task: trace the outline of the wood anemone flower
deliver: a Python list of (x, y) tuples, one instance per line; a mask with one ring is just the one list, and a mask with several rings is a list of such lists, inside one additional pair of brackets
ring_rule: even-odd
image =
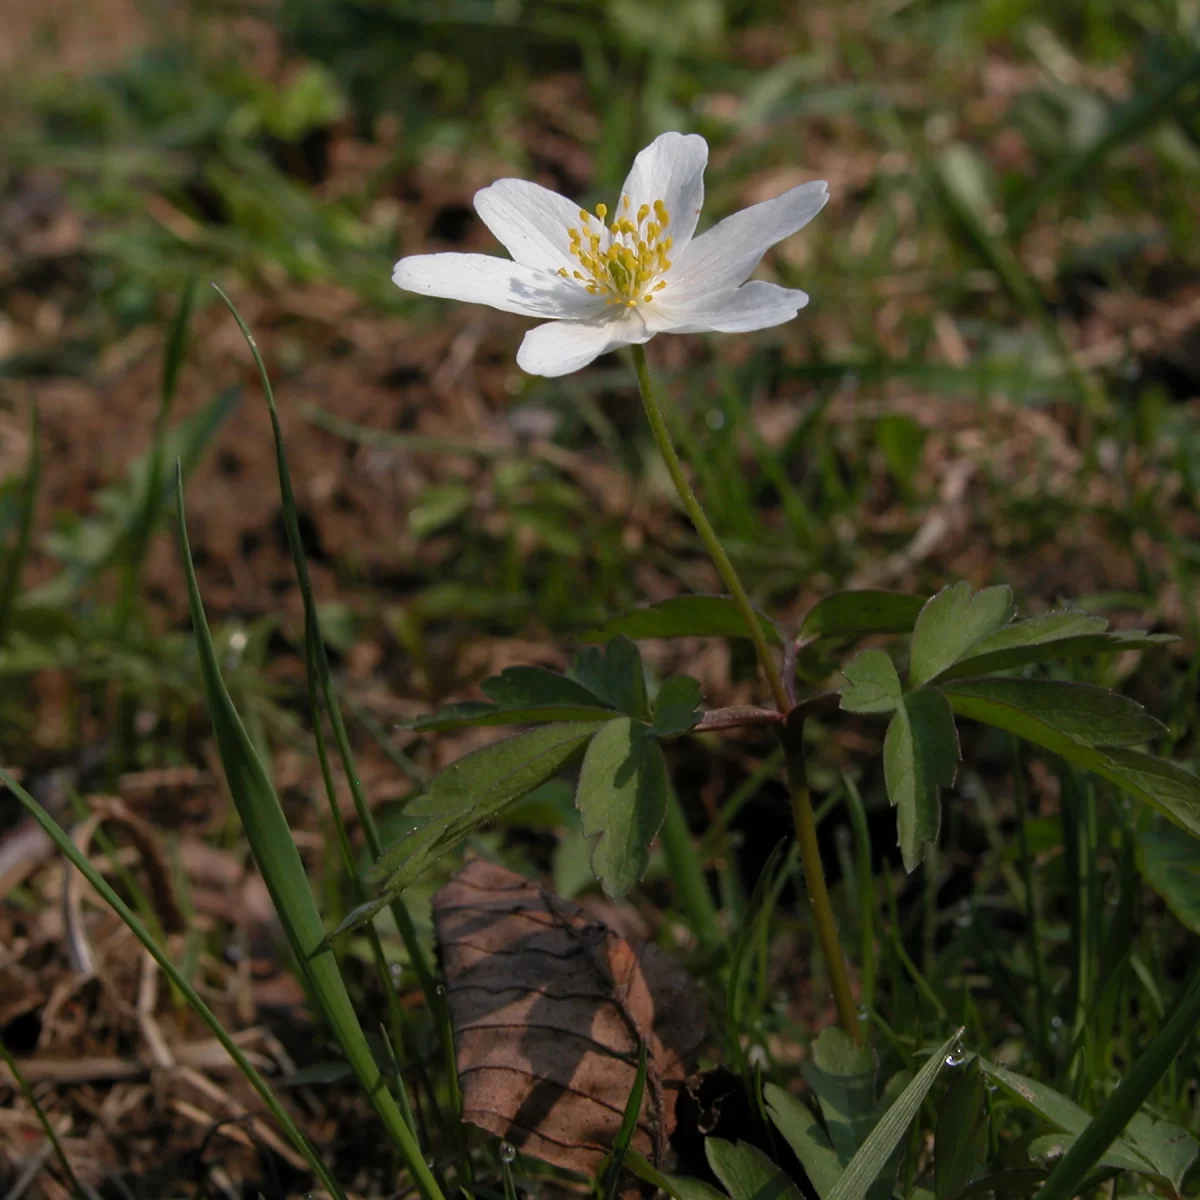
[(480, 217), (512, 256), (512, 261), (481, 254), (444, 253), (406, 257), (396, 264), (392, 280), (401, 288), (422, 294), (488, 305), (501, 310), (550, 320), (526, 333), (516, 363), (532, 375), (561, 376), (583, 368), (600, 355), (623, 345), (646, 343), (658, 333), (747, 332), (790, 321), (808, 301), (807, 293), (748, 278), (768, 249), (806, 225), (828, 201), (827, 183), (813, 181), (732, 215), (698, 236), (693, 236), (703, 203), (707, 144), (702, 136), (663, 133), (637, 155), (613, 211), (601, 203), (591, 214), (564, 197), (528, 181), (504, 178), (477, 192), (474, 202)]

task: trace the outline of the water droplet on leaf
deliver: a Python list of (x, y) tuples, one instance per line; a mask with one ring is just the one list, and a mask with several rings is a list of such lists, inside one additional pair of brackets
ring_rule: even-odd
[(500, 1158), (503, 1163), (510, 1164), (515, 1161), (517, 1154), (516, 1148), (512, 1144), (505, 1141), (501, 1143), (499, 1152)]

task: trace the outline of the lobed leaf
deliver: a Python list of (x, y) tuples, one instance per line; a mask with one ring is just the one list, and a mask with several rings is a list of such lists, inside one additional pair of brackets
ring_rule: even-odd
[(431, 865), (471, 831), (495, 817), (503, 809), (557, 774), (605, 722), (578, 721), (544, 726), (472, 751), (448, 766), (435, 777), (427, 791), (413, 800), (404, 811), (419, 827), (385, 850), (368, 874), (368, 881), (384, 884), (389, 896), (409, 886)]
[(746, 1142), (733, 1143), (709, 1136), (705, 1142), (706, 1156), (710, 1166), (733, 1200), (802, 1200), (802, 1194), (786, 1173), (760, 1150)]
[(896, 709), (885, 736), (884, 751), (885, 783), (890, 801), (897, 809), (898, 838), (906, 870), (911, 872), (923, 860), (927, 845), (936, 841), (940, 827), (940, 788), (953, 783), (959, 756), (959, 744), (951, 707), (945, 696), (935, 689), (922, 687), (906, 695)]
[(956, 682), (946, 693), (1007, 705), (1051, 726), (1081, 745), (1095, 747), (1133, 746), (1145, 743), (1165, 732), (1165, 726), (1134, 701), (1106, 689), (1090, 685), (1053, 681), (998, 677)]
[(840, 690), (842, 708), (849, 712), (863, 714), (892, 712), (901, 701), (903, 688), (894, 664), (886, 651), (870, 649), (861, 653), (842, 669), (848, 684)]
[(1011, 670), (1031, 664), (1132, 650), (1137, 651), (1178, 640), (1172, 635), (1154, 635), (1138, 632), (1129, 634), (1107, 633), (1052, 639), (1023, 646), (981, 653), (975, 651), (937, 676), (935, 682), (965, 678)]
[(970, 586), (962, 581), (941, 590), (924, 605), (914, 625), (910, 653), (909, 686), (917, 687), (930, 681), (965, 655), (975, 645), (1010, 621), (1015, 612), (1011, 589), (1005, 586), (987, 588), (972, 596)]
[(650, 711), (643, 666), (640, 653), (632, 641), (622, 635), (613, 638), (603, 647), (590, 647), (583, 650), (576, 658), (569, 673), (571, 678), (598, 698), (601, 703), (640, 721), (650, 720)]
[(601, 835), (591, 855), (592, 869), (609, 896), (618, 900), (643, 876), (649, 863), (649, 846), (661, 826), (666, 811), (668, 782), (666, 766), (660, 745), (647, 726), (621, 716), (603, 725), (589, 743), (580, 771), (576, 797), (585, 836)]
[(1043, 715), (1034, 715), (1012, 704), (1011, 699), (978, 687), (979, 683), (998, 681), (980, 681), (969, 683), (956, 683), (940, 688), (957, 714), (1012, 733), (1110, 781), (1129, 794), (1159, 810), (1196, 837), (1200, 837), (1200, 778), (1173, 764), (1138, 751), (1117, 747), (1096, 748), (1086, 745), (1048, 722)]

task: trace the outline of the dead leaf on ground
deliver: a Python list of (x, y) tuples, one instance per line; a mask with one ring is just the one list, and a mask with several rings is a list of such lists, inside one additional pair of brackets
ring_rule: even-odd
[(633, 1146), (654, 1164), (662, 1161), (674, 1123), (675, 1103), (691, 1057), (705, 1036), (702, 999), (691, 977), (657, 946), (627, 940), (574, 904), (501, 867), (476, 858), (434, 896), (434, 920), (452, 1018), (465, 1119), (508, 1140), (528, 1154), (567, 1169), (593, 1174), (615, 1139), (635, 1079), (641, 1041), (647, 1045), (647, 1083)]

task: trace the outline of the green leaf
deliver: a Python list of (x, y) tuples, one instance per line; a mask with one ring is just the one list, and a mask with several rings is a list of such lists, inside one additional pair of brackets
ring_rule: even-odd
[(1152, 804), (1196, 837), (1200, 837), (1200, 778), (1171, 762), (1135, 750), (1106, 748), (1099, 752), (1102, 757), (1102, 765), (1088, 768), (1109, 779), (1127, 792)]
[(369, 882), (385, 882), (386, 893), (391, 896), (412, 884), (428, 867), (474, 829), (489, 821), (505, 808), (557, 774), (603, 724), (594, 720), (548, 725), (496, 742), (466, 754), (439, 772), (426, 791), (405, 808), (405, 815), (419, 825), (415, 830), (386, 849), (367, 875)]
[(826, 1199), (842, 1173), (842, 1165), (818, 1119), (804, 1102), (772, 1083), (768, 1083), (764, 1090), (768, 1115), (796, 1155), (821, 1200)]
[(697, 681), (688, 676), (674, 676), (663, 682), (655, 698), (653, 709), (653, 724), (655, 733), (661, 737), (676, 736), (686, 732), (697, 724), (701, 715), (697, 710), (702, 698), (701, 687)]
[(903, 698), (901, 681), (890, 656), (882, 650), (870, 649), (861, 653), (842, 669), (849, 684), (840, 690), (842, 708), (849, 712), (863, 714), (892, 712)]
[(651, 717), (641, 656), (633, 642), (623, 635), (612, 638), (603, 648), (590, 647), (583, 650), (577, 657), (569, 673), (572, 678), (607, 705), (638, 720), (647, 721)]
[(888, 727), (884, 747), (885, 783), (890, 801), (897, 809), (898, 839), (906, 869), (911, 872), (923, 859), (927, 845), (936, 841), (940, 827), (940, 803), (939, 788), (953, 783), (959, 756), (959, 743), (950, 704), (940, 692), (931, 688), (919, 688), (903, 697)]
[(470, 701), (446, 706), (432, 713), (398, 722), (398, 726), (417, 732), (441, 732), (473, 727), (489, 727), (579, 721), (602, 721), (617, 716), (615, 710), (595, 704), (589, 707), (562, 705), (553, 706), (505, 707), (487, 703)]
[(873, 634), (907, 633), (911, 630), (926, 602), (922, 597), (886, 590), (859, 590), (834, 593), (824, 598), (809, 611), (800, 629), (800, 636), (804, 638), (858, 637)]
[(864, 1200), (904, 1136), (950, 1053), (958, 1043), (962, 1033), (961, 1029), (937, 1049), (871, 1131), (826, 1200)]
[(618, 900), (643, 876), (649, 863), (649, 845), (659, 829), (665, 816), (668, 783), (665, 761), (659, 744), (648, 727), (628, 718), (616, 718), (600, 728), (587, 748), (580, 772), (576, 796), (585, 836), (601, 835), (590, 860), (595, 874), (610, 897)]
[(535, 666), (516, 666), (504, 670), (500, 675), (485, 680), (479, 687), (498, 706), (508, 708), (526, 708), (562, 706), (585, 708), (601, 708), (607, 706), (594, 692), (566, 675)]
[(961, 681), (942, 689), (947, 695), (970, 697), (1011, 707), (1052, 727), (1081, 746), (1108, 747), (1140, 745), (1163, 734), (1166, 727), (1134, 701), (1106, 689), (1088, 685), (1055, 681), (998, 677)]
[(1060, 610), (1005, 625), (974, 645), (972, 653), (977, 655), (1041, 644), (1046, 642), (1104, 633), (1108, 624), (1105, 618), (1073, 610)]
[(943, 1099), (936, 1127), (934, 1151), (935, 1175), (935, 1200), (953, 1200), (973, 1179), (979, 1167), (987, 1162), (988, 1140), (988, 1118), (985, 1087), (978, 1059), (974, 1059), (959, 1071)]
[(1169, 1121), (1153, 1119), (1143, 1112), (1137, 1112), (1129, 1122), (1124, 1135), (1151, 1164), (1159, 1176), (1169, 1181), (1177, 1194), (1181, 1194), (1185, 1177), (1200, 1152), (1200, 1146), (1191, 1132)]
[(842, 1164), (848, 1163), (866, 1138), (875, 1120), (876, 1082), (876, 1060), (872, 1051), (835, 1026), (828, 1026), (813, 1043), (811, 1061), (801, 1063), (802, 1075), (820, 1102), (821, 1114), (833, 1148)]
[(733, 1200), (803, 1200), (800, 1191), (781, 1168), (777, 1166), (760, 1150), (746, 1142), (733, 1143), (709, 1136), (705, 1142), (706, 1155), (710, 1166)]
[(1068, 761), (1109, 780), (1131, 795), (1164, 813), (1195, 836), (1200, 838), (1200, 778), (1171, 763), (1134, 750), (1115, 748), (1098, 749), (1086, 746), (1047, 722), (993, 696), (982, 694), (975, 682), (970, 684), (956, 683), (940, 688), (957, 714), (1012, 733), (1059, 755)]
[[(618, 634), (634, 639), (683, 637), (749, 637), (746, 625), (734, 601), (730, 597), (701, 595), (674, 597), (645, 608), (635, 609), (610, 619), (601, 629), (588, 635), (588, 640), (605, 640)], [(770, 644), (781, 645), (783, 638), (778, 628), (765, 616), (759, 614), (760, 627)]]
[(1160, 828), (1147, 830), (1138, 836), (1138, 865), (1145, 880), (1162, 898), (1181, 924), (1194, 933), (1200, 933), (1200, 847), (1195, 839), (1174, 826), (1166, 825)]
[(1139, 631), (1105, 633), (1107, 621), (1103, 618), (1075, 611), (1058, 611), (1003, 626), (971, 647), (969, 655), (938, 674), (936, 682), (1009, 670), (1032, 663), (1128, 650), (1140, 650), (1176, 640), (1173, 635), (1152, 635)]
[(967, 583), (961, 582), (943, 589), (926, 603), (914, 625), (911, 644), (909, 678), (910, 686), (917, 687), (931, 680), (965, 655), (976, 644), (993, 633), (1012, 618), (1014, 611), (1011, 589), (1005, 586), (987, 588), (973, 596)]

